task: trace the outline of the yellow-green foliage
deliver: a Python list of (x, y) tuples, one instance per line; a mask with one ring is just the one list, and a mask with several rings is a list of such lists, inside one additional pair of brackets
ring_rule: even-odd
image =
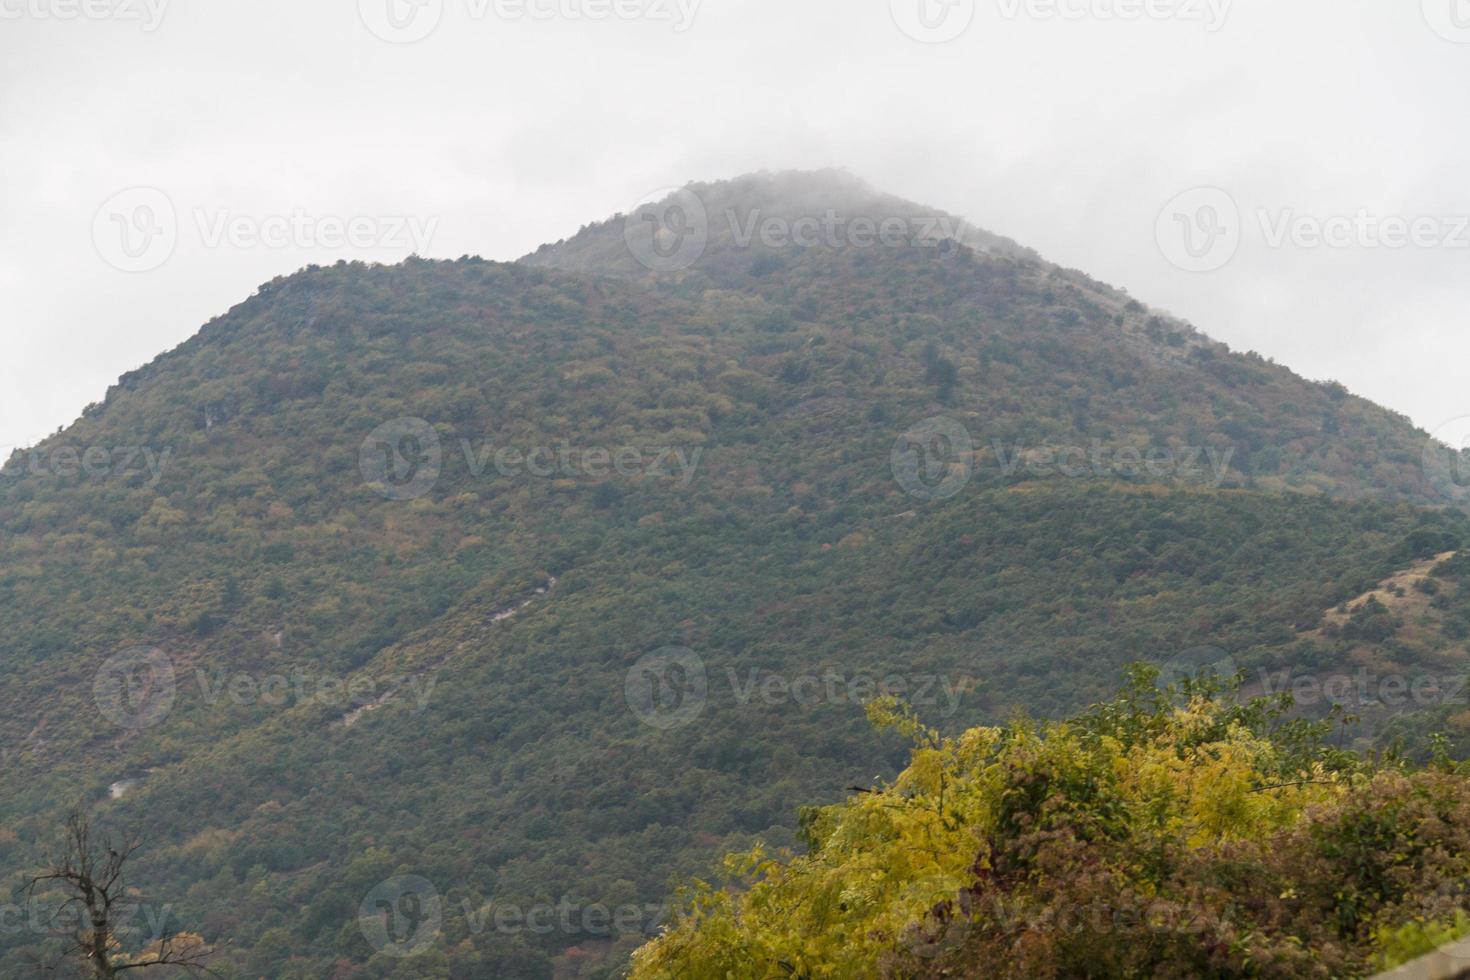
[(1470, 875), (1470, 778), (1441, 756), (1421, 770), (1395, 758), (1365, 759), (1329, 746), (1330, 724), (1292, 720), (1288, 697), (1240, 702), (1211, 682), (1158, 692), (1155, 672), (1139, 667), (1121, 697), (1065, 722), (974, 729), (947, 739), (889, 699), (869, 705), (872, 721), (912, 741), (911, 765), (891, 784), (803, 816), (808, 853), (775, 860), (759, 850), (729, 859), (724, 887), (698, 882), (669, 931), (634, 954), (634, 978), (899, 977), (1363, 977), (1470, 931), (1462, 884)]
[(934, 939), (921, 925), (932, 909), (957, 906), (961, 892), (990, 868), (991, 841), (1064, 824), (1094, 841), (1145, 835), (1185, 839), (1191, 846), (1266, 836), (1301, 821), (1309, 805), (1332, 801), (1347, 791), (1348, 779), (1316, 762), (1294, 773), (1278, 745), (1252, 731), (1244, 720), (1231, 720), (1227, 703), (1198, 695), (1183, 708), (1159, 714), (1151, 729), (1130, 736), (1085, 722), (973, 729), (950, 739), (924, 727), (890, 700), (870, 704), (869, 715), (880, 727), (899, 729), (915, 741), (910, 765), (891, 785), (810, 814), (806, 826), (812, 852), (782, 861), (758, 851), (730, 858), (726, 868), (742, 885), (721, 890), (702, 882), (694, 888), (685, 914), (670, 931), (637, 953), (634, 977), (855, 977), (876, 975), (896, 950), (924, 953)]

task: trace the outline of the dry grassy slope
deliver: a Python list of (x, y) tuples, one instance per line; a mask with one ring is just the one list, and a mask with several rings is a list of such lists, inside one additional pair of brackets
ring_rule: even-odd
[(1340, 628), (1346, 624), (1353, 614), (1371, 600), (1377, 600), (1404, 621), (1404, 628), (1426, 638), (1433, 625), (1444, 618), (1431, 605), (1432, 596), (1420, 587), (1429, 579), (1435, 566), (1455, 556), (1456, 552), (1445, 552), (1433, 557), (1421, 560), (1397, 572), (1374, 589), (1325, 612), (1322, 626), (1306, 635), (1321, 637), (1329, 635), (1333, 626)]
[[(1450, 611), (1460, 607), (1465, 586), (1455, 577), (1434, 574), (1437, 568), (1458, 554), (1450, 550), (1406, 565), (1372, 588), (1323, 612), (1319, 626), (1297, 633), (1308, 649), (1315, 647), (1315, 665), (1247, 673), (1247, 693), (1254, 695), (1290, 691), (1304, 714), (1318, 716), (1335, 703), (1360, 721), (1359, 740), (1366, 747), (1393, 725), (1419, 732), (1448, 730), (1470, 734), (1470, 672), (1470, 652), (1465, 641), (1454, 636), (1449, 620)], [(1381, 607), (1377, 630), (1364, 619)]]

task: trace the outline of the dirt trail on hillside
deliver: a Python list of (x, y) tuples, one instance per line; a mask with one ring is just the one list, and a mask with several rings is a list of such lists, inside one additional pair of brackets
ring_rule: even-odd
[[(352, 728), (364, 715), (394, 701), (405, 687), (421, 688), (420, 682), (438, 671), (454, 656), (451, 652), (423, 666), (375, 699), (348, 712), (332, 724), (332, 728)], [(487, 635), (490, 627), (513, 618), (542, 597), (548, 595), (556, 586), (557, 578), (552, 575), (544, 586), (539, 587), (528, 597), (495, 612), (485, 619), (484, 624), (478, 632), (480, 636)]]

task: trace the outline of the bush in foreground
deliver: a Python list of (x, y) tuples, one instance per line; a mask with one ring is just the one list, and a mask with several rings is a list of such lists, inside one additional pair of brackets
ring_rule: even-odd
[(1393, 756), (1366, 758), (1330, 746), (1331, 724), (1292, 719), (1286, 697), (1240, 702), (1230, 689), (1207, 683), (1160, 691), (1153, 671), (1137, 667), (1119, 698), (1065, 722), (974, 729), (947, 739), (889, 699), (868, 706), (875, 724), (902, 732), (914, 742), (910, 765), (893, 783), (802, 814), (806, 854), (770, 856), (760, 850), (727, 858), (727, 884), (695, 883), (670, 931), (635, 954), (634, 978), (767, 977), (1333, 977), (1366, 975), (1410, 958), (1463, 931), (1470, 867), (1470, 779), (1443, 757), (1421, 769)]

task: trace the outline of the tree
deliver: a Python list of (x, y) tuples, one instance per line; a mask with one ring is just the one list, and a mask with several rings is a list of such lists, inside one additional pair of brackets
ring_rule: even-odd
[(203, 963), (212, 951), (199, 936), (184, 932), (157, 939), (135, 957), (122, 952), (115, 932), (121, 898), (127, 893), (123, 880), (124, 865), (142, 845), (137, 839), (116, 842), (108, 835), (95, 842), (88, 817), (79, 809), (73, 809), (67, 817), (61, 854), (50, 862), (48, 869), (30, 879), (27, 890), (32, 898), (37, 888), (47, 883), (59, 886), (68, 896), (52, 917), (53, 922), (74, 907), (81, 912), (81, 921), (67, 951), (86, 963), (97, 980), (109, 980), (127, 971), (155, 967), (176, 967), (190, 972), (214, 975)]

